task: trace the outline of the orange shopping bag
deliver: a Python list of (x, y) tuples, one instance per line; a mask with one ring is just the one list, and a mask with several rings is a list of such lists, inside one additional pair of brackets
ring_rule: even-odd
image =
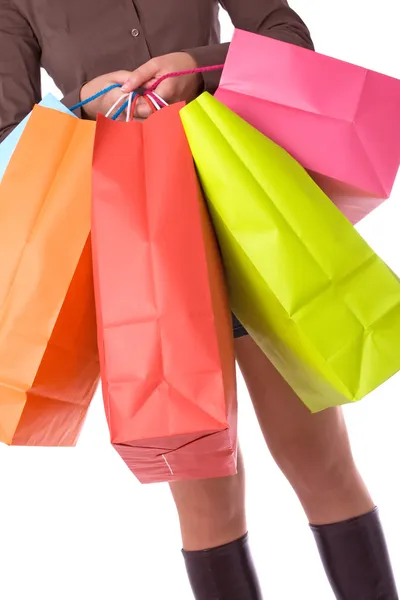
[(96, 299), (104, 400), (112, 444), (142, 483), (233, 475), (236, 471), (236, 386), (231, 321), (219, 254), (198, 184), (192, 158), (180, 119), (179, 105), (165, 108), (142, 123), (111, 122), (103, 117), (98, 118), (93, 163), (93, 208), (92, 227)]
[(91, 162), (95, 124), (36, 105), (8, 166), (0, 186), (0, 441), (12, 445), (68, 446), (75, 444), (97, 384), (99, 368), (98, 364), (90, 240)]

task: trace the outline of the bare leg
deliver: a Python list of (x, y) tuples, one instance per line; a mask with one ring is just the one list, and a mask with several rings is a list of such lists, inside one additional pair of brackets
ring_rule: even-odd
[(261, 592), (251, 556), (246, 531), (244, 467), (240, 452), (238, 462), (238, 473), (235, 477), (175, 483), (170, 485), (179, 515), (184, 548), (183, 553), (190, 582), (196, 600), (209, 600), (213, 598), (221, 600), (262, 600)]
[(178, 511), (180, 522), (184, 550), (193, 551), (207, 549), (223, 545), (239, 538), (246, 534), (247, 528), (245, 510), (245, 476), (242, 456), (239, 451), (238, 460), (238, 474), (233, 477), (193, 481), (187, 481), (170, 484), (171, 490)]
[(371, 497), (354, 462), (342, 410), (336, 407), (317, 414), (311, 414), (285, 382), (251, 339), (245, 336), (237, 341), (237, 356), (244, 376), (267, 444), (275, 460), (293, 487), (312, 526), (323, 564), (337, 600), (377, 600), (399, 600), (397, 593), (384, 534)]
[(342, 410), (334, 407), (320, 413), (312, 414), (299, 399), (252, 340), (247, 335), (236, 342), (238, 361), (254, 405), (262, 431), (271, 453), (278, 465), (293, 487), (303, 507), (310, 522), (314, 524), (335, 522), (366, 513), (374, 508), (374, 504), (354, 462)]

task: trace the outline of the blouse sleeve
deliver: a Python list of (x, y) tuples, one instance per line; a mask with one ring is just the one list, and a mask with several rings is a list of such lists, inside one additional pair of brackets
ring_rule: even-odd
[[(235, 28), (277, 39), (313, 50), (313, 43), (308, 28), (295, 11), (290, 8), (286, 0), (220, 0), (220, 4), (228, 13)], [(217, 44), (188, 50), (200, 67), (224, 64), (230, 44)], [(220, 78), (220, 73), (212, 71), (204, 74), (204, 84), (207, 91), (214, 93), (218, 86)]]
[(33, 107), (41, 98), (40, 59), (41, 53), (39, 44), (29, 24), (16, 8), (12, 0), (0, 0), (0, 143), (20, 121), (31, 111)]

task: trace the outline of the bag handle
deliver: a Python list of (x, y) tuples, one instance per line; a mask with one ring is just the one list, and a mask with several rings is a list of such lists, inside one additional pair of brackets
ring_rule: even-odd
[[(145, 90), (143, 88), (131, 93), (138, 97), (151, 97), (163, 106), (169, 105), (159, 96), (155, 92), (156, 88), (164, 81), (169, 78), (193, 74), (210, 72), (224, 69), (224, 64), (212, 66), (195, 68), (191, 70), (172, 72), (164, 75), (155, 81), (149, 89)], [(114, 89), (123, 87), (121, 84), (113, 84), (95, 94), (83, 101), (76, 104), (70, 108), (72, 112), (86, 105)], [(120, 107), (112, 119), (115, 120), (128, 108), (129, 100), (126, 100), (124, 104)], [(113, 107), (113, 111), (121, 100), (120, 98), (117, 103)], [(127, 98), (126, 94), (123, 98)], [(152, 104), (155, 103), (151, 100)]]
[(202, 73), (220, 70), (224, 68), (223, 64), (219, 65), (204, 67), (200, 67), (195, 69), (183, 71), (173, 72), (164, 75), (157, 80), (147, 89), (143, 91), (143, 97), (148, 97), (152, 103), (156, 106), (157, 110), (159, 110), (163, 107), (169, 106), (168, 104), (162, 97), (158, 95), (155, 91), (160, 84), (165, 80), (169, 78), (193, 74)]
[[(116, 120), (132, 102), (133, 97), (138, 97), (138, 92), (133, 92), (124, 94), (114, 103), (105, 116), (109, 118), (113, 112), (124, 99), (125, 101), (112, 118), (112, 120)], [(120, 84), (113, 84), (93, 95), (85, 100), (80, 102), (76, 104), (70, 108), (71, 112), (86, 105), (109, 92), (110, 91), (117, 88), (121, 88), (123, 86)], [(126, 100), (128, 98), (129, 96), (129, 100)]]
[(194, 74), (198, 74), (215, 71), (223, 70), (224, 66), (222, 63), (221, 65), (217, 65), (205, 67), (201, 67), (190, 70), (173, 72), (164, 75), (155, 81), (150, 88), (146, 89), (147, 93), (153, 93), (156, 89), (164, 80), (175, 77)]
[(168, 103), (160, 96), (157, 93), (153, 92), (149, 92), (146, 94), (148, 98), (149, 97), (152, 102), (156, 105), (157, 109), (158, 110), (159, 110), (163, 107), (167, 107)]
[(133, 120), (134, 111), (136, 107), (137, 102), (140, 97), (143, 97), (153, 112), (160, 110), (163, 107), (168, 106), (168, 103), (157, 94), (153, 93), (148, 93), (144, 90), (139, 90), (144, 92), (142, 93), (135, 92), (136, 96), (133, 102), (131, 102), (128, 100), (124, 102), (124, 103), (113, 117), (114, 121), (125, 110), (127, 110), (127, 121)]
[(127, 122), (133, 120), (136, 106), (138, 101), (140, 97), (143, 97), (146, 102), (149, 106), (153, 113), (158, 109), (147, 96), (142, 96), (136, 93), (134, 100), (131, 102), (128, 101), (127, 110)]
[(70, 110), (72, 112), (86, 105), (100, 97), (104, 95), (110, 91), (114, 89), (122, 87), (122, 85), (120, 84), (113, 84), (93, 95), (85, 100), (78, 103), (71, 107)]
[[(129, 102), (133, 101), (132, 100), (132, 96), (135, 94), (133, 93), (128, 93), (124, 94), (119, 98), (117, 100), (105, 115), (106, 118), (109, 118), (113, 112), (118, 106), (121, 102), (125, 101), (125, 99), (129, 97)], [(113, 119), (115, 118), (115, 114), (112, 118)]]

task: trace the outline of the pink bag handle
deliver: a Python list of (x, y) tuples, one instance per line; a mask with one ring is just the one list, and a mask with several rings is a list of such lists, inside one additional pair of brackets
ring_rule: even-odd
[(204, 67), (200, 67), (192, 70), (173, 72), (164, 75), (157, 80), (151, 87), (146, 90), (146, 93), (150, 93), (154, 92), (161, 82), (167, 79), (174, 77), (193, 74), (210, 72), (213, 71), (223, 70), (224, 66), (223, 64), (219, 65)]

